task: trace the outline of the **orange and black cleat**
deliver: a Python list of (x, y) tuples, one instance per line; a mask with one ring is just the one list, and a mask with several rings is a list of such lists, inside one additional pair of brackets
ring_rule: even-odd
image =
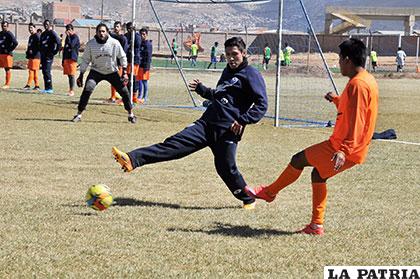
[(113, 154), (115, 159), (121, 166), (125, 173), (126, 172), (130, 172), (134, 169), (130, 159), (128, 155), (125, 153), (119, 150), (115, 147), (113, 147), (112, 150), (112, 154)]

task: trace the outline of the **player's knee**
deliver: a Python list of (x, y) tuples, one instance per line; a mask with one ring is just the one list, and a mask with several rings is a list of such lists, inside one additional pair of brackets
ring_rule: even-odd
[(84, 91), (91, 92), (95, 89), (96, 86), (96, 82), (94, 80), (90, 79), (88, 81), (87, 79), (85, 86)]
[(315, 168), (314, 167), (311, 173), (311, 181), (314, 183), (325, 183), (327, 179), (323, 179), (320, 175), (317, 169)]
[(293, 167), (299, 169), (303, 169), (305, 166), (305, 159), (304, 152), (302, 151), (292, 156), (290, 163)]

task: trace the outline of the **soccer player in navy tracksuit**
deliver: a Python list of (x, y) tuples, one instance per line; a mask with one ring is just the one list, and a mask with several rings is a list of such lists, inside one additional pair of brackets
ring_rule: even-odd
[(74, 28), (72, 24), (67, 24), (65, 28), (66, 28), (66, 34), (65, 43), (63, 51), (62, 62), (63, 70), (63, 74), (68, 76), (69, 86), (68, 96), (74, 96), (74, 89), (76, 81), (75, 82), (75, 77), (77, 70), (78, 61), (80, 45), (80, 41), (79, 36), (75, 33)]
[(43, 24), (45, 31), (41, 33), (40, 42), (41, 40), (40, 52), (41, 50), (41, 67), (43, 75), (45, 90), (41, 91), (43, 93), (53, 94), (52, 77), (51, 72), (54, 56), (58, 53), (61, 46), (61, 41), (56, 32), (52, 30), (52, 26), (49, 20), (45, 20)]
[(0, 31), (0, 68), (5, 68), (5, 83), (2, 87), (3, 89), (7, 89), (10, 87), (11, 77), (11, 69), (13, 65), (13, 50), (17, 47), (18, 43), (14, 35), (8, 30), (10, 24), (6, 21), (3, 21), (1, 24), (2, 31)]
[(148, 30), (143, 28), (139, 31), (141, 36), (140, 55), (140, 60), (139, 69), (137, 77), (139, 88), (139, 96), (138, 98), (140, 103), (145, 103), (148, 99), (148, 81), (150, 78), (150, 70), (152, 59), (152, 54), (153, 48), (151, 40), (147, 40)]
[[(140, 49), (141, 39), (139, 33), (135, 31), (135, 27), (133, 26), (132, 22), (128, 22), (126, 25), (127, 32), (125, 35), (127, 39), (128, 45), (128, 50), (126, 54), (127, 56), (128, 65), (127, 69), (127, 73), (130, 77), (132, 68), (133, 68), (133, 100), (132, 98), (133, 103), (138, 103), (138, 84), (136, 81), (136, 77), (138, 74), (139, 67), (140, 61)], [(132, 49), (132, 37), (131, 39), (133, 28), (135, 32), (135, 33), (134, 40), (134, 65), (131, 65), (132, 61), (131, 51)], [(131, 83), (131, 79), (129, 79), (129, 83), (128, 83), (127, 87), (130, 91)]]
[(216, 170), (234, 196), (243, 202), (243, 208), (252, 209), (255, 205), (255, 200), (247, 195), (243, 190), (247, 184), (237, 168), (235, 158), (237, 145), (240, 140), (246, 125), (256, 123), (262, 118), (267, 110), (267, 100), (265, 83), (261, 75), (256, 69), (249, 65), (245, 57), (246, 47), (242, 39), (234, 36), (225, 42), (225, 50), (228, 63), (215, 89), (206, 88), (198, 79), (191, 82), (189, 86), (204, 98), (208, 99), (212, 102), (207, 108), (202, 117), (178, 133), (168, 138), (164, 142), (141, 148), (125, 153), (113, 147), (113, 154), (118, 163), (120, 163), (124, 171), (128, 172), (143, 165), (182, 158), (206, 147), (210, 147), (213, 153)]

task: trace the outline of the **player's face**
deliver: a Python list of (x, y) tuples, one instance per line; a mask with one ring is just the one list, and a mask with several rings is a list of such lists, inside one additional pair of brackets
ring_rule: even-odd
[(147, 38), (147, 33), (146, 32), (142, 32), (140, 33), (141, 37), (142, 40), (146, 40)]
[(341, 53), (339, 56), (339, 61), (340, 71), (343, 76), (348, 76), (349, 72), (349, 66), (351, 66), (350, 59), (347, 57), (342, 57)]
[(6, 23), (2, 24), (2, 31), (8, 31), (8, 25), (9, 24)]
[(232, 46), (234, 47), (229, 47), (225, 48), (226, 58), (229, 65), (231, 69), (235, 69), (239, 67), (239, 66), (243, 61), (246, 54), (246, 50), (242, 51), (236, 46)]
[(51, 26), (50, 21), (49, 23), (48, 21), (43, 24), (43, 25), (45, 29), (45, 30), (49, 30)]
[(119, 34), (121, 30), (121, 26), (122, 25), (118, 24), (114, 26), (114, 32), (117, 34)]
[(96, 33), (96, 34), (100, 39), (104, 40), (107, 36), (107, 31), (105, 27), (103, 26), (101, 26)]
[(35, 27), (31, 26), (30, 27), (29, 25), (28, 30), (30, 34), (34, 34), (36, 31)]

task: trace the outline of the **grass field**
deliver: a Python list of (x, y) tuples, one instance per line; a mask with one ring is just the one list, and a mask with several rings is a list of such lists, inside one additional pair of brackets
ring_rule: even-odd
[[(110, 154), (113, 144), (125, 150), (154, 143), (178, 131), (199, 117), (200, 111), (147, 106), (135, 110), (140, 119), (136, 125), (128, 124), (123, 107), (101, 103), (109, 94), (108, 85), (101, 85), (93, 95), (82, 122), (76, 124), (69, 122), (75, 112), (80, 91), (75, 98), (65, 96), (66, 80), (59, 71), (54, 71), (55, 95), (0, 91), (0, 157), (0, 278), (290, 278), (322, 278), (324, 265), (419, 265), (420, 168), (419, 157), (420, 146), (373, 141), (367, 162), (329, 180), (329, 195), (324, 238), (292, 234), (310, 220), (311, 207), (310, 170), (306, 170), (297, 182), (283, 191), (273, 204), (259, 202), (253, 211), (243, 210), (215, 173), (211, 152), (207, 149), (180, 160), (147, 166), (128, 174), (122, 173)], [(326, 139), (332, 131), (328, 128), (274, 128), (270, 119), (248, 127), (238, 149), (238, 164), (249, 185), (268, 183), (275, 179), (293, 154), (309, 145)], [(420, 97), (418, 80), (401, 79), (397, 80), (380, 79), (380, 112), (376, 131), (395, 128), (401, 141), (420, 142)], [(151, 76), (151, 103), (190, 104), (175, 71), (162, 71)], [(104, 212), (95, 212), (84, 205), (84, 196), (89, 186), (98, 183), (105, 183), (112, 189), (116, 204)], [(316, 89), (315, 84), (325, 82), (315, 78), (283, 81), (291, 86), (286, 95), (295, 102), (307, 98), (299, 93), (298, 86)], [(14, 71), (13, 85), (20, 87), (25, 84), (26, 71)], [(197, 73), (197, 76), (208, 84), (214, 83), (220, 73)], [(273, 105), (274, 77), (267, 74), (271, 112)], [(338, 78), (337, 82), (341, 90), (347, 79)], [(295, 106), (282, 104), (284, 109), (293, 111)], [(317, 109), (316, 102), (308, 111)], [(316, 92), (318, 98), (325, 92)], [(0, 81), (5, 80), (1, 71)]]

